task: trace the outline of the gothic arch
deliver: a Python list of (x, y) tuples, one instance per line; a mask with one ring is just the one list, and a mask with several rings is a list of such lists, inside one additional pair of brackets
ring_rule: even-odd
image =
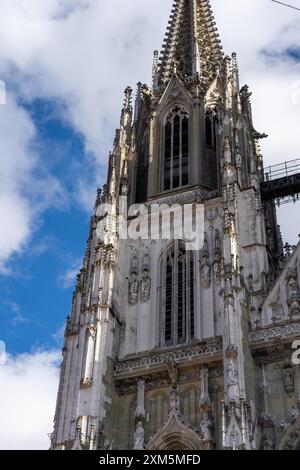
[(147, 446), (147, 450), (186, 450), (191, 451), (204, 450), (203, 444), (202, 444), (200, 436), (194, 431), (188, 427), (181, 421), (177, 415), (171, 414), (167, 422), (163, 427), (150, 441)]
[(129, 431), (127, 437), (127, 441), (128, 449), (132, 449), (134, 444), (133, 439), (134, 434), (135, 430), (135, 413), (137, 406), (137, 400), (136, 395), (129, 403), (128, 425)]
[(168, 110), (164, 116), (162, 133), (163, 139), (162, 159), (163, 166), (162, 170), (163, 178), (163, 183), (162, 190), (165, 191), (175, 190), (188, 185), (190, 181), (190, 155), (191, 157), (190, 146), (191, 126), (190, 113), (185, 106), (173, 103), (168, 109)]
[(189, 424), (195, 427), (199, 424), (200, 416), (199, 417), (200, 412), (199, 408), (200, 390), (196, 385), (189, 385), (183, 389), (181, 393), (181, 414)]
[(277, 450), (300, 450), (300, 415), (294, 422), (290, 424), (280, 437)]
[(161, 346), (168, 346), (182, 344), (187, 344), (195, 338), (195, 296), (196, 262), (194, 252), (186, 250), (186, 246), (184, 242), (180, 240), (175, 240), (168, 244), (159, 257), (159, 288), (160, 296), (158, 306), (158, 324), (162, 326), (158, 332), (159, 336), (158, 340)]
[(149, 415), (149, 420), (147, 424), (147, 434), (152, 435), (162, 428), (163, 425), (167, 418), (168, 414), (168, 393), (162, 390), (160, 390), (149, 394), (146, 398), (146, 404), (145, 402), (146, 411)]
[(149, 132), (149, 128), (147, 125), (143, 130), (141, 138), (138, 144), (138, 154), (137, 169), (136, 176), (137, 174), (136, 193), (135, 199), (136, 203), (143, 203), (147, 200), (148, 192), (148, 180), (149, 158), (149, 146), (150, 144), (149, 139), (150, 137)]

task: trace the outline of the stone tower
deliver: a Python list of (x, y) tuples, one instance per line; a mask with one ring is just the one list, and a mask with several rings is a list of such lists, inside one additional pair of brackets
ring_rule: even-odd
[[(134, 108), (131, 88), (126, 88), (120, 123), (109, 159), (107, 184), (98, 192), (85, 256), (74, 293), (72, 311), (67, 321), (52, 444), (52, 449), (174, 449), (181, 450), (297, 448), (300, 444), (300, 370), (292, 361), (292, 343), (300, 332), (300, 245), (284, 253), (274, 203), (262, 203), (260, 189), (264, 173), (259, 141), (266, 136), (256, 131), (252, 121), (250, 94), (247, 86), (240, 87), (236, 54), (224, 57), (209, 0), (175, 0), (161, 54), (154, 53), (152, 87), (138, 83)], [(126, 223), (141, 222), (140, 214), (132, 209), (133, 204), (142, 204), (149, 209), (160, 205), (182, 207), (187, 204), (201, 204), (204, 209), (204, 240), (201, 250), (188, 250), (184, 239), (168, 240), (158, 236), (121, 239), (113, 235), (117, 216), (125, 199), (131, 211)]]

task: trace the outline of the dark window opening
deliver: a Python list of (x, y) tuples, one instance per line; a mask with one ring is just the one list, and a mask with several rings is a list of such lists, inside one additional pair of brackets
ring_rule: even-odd
[(188, 185), (189, 181), (189, 119), (187, 113), (178, 107), (174, 107), (167, 119), (165, 126), (164, 166), (164, 190), (166, 191)]
[(165, 344), (170, 345), (174, 345), (186, 342), (195, 338), (195, 330), (194, 271), (194, 262), (193, 255), (187, 253), (183, 245), (175, 243), (169, 251), (167, 255), (166, 265), (163, 269), (165, 281), (165, 314), (164, 337)]

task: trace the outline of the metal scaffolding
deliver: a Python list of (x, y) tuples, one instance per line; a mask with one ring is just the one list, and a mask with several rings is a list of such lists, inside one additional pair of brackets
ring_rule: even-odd
[(275, 200), (279, 205), (300, 200), (300, 159), (297, 159), (268, 167), (264, 169), (264, 180), (261, 184), (261, 189), (262, 201), (268, 201)]

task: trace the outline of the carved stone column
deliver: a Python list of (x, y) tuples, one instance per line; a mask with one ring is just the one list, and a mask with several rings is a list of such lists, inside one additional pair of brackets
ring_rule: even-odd
[(94, 324), (90, 324), (87, 330), (86, 337), (84, 363), (81, 385), (83, 387), (90, 387), (92, 384), (93, 375), (94, 361), (95, 348), (96, 336), (96, 328)]

